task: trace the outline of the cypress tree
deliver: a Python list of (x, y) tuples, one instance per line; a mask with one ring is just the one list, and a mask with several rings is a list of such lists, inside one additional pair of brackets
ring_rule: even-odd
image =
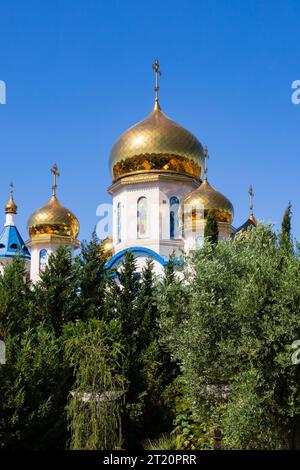
[(83, 242), (81, 248), (80, 263), (81, 265), (79, 281), (80, 285), (81, 313), (81, 318), (90, 318), (103, 319), (106, 317), (105, 310), (105, 293), (107, 281), (107, 275), (105, 267), (106, 260), (104, 254), (103, 249), (94, 230), (90, 243)]
[(81, 314), (79, 292), (79, 268), (78, 264), (73, 258), (70, 250), (66, 246), (61, 246), (56, 252), (49, 257), (49, 262), (44, 273), (41, 276), (41, 281), (34, 286), (34, 305), (38, 321), (43, 321), (48, 327), (53, 328), (57, 335), (60, 335), (63, 324), (69, 321), (74, 321), (80, 318)]
[(115, 296), (116, 300), (114, 304), (115, 312), (116, 317), (120, 320), (121, 324), (122, 337), (124, 342), (126, 359), (125, 364), (125, 375), (128, 383), (128, 387), (125, 400), (126, 404), (126, 410), (123, 416), (123, 424), (122, 426), (127, 447), (131, 448), (135, 446), (138, 439), (139, 430), (142, 423), (142, 407), (139, 396), (142, 390), (142, 383), (140, 367), (137, 351), (139, 340), (138, 342), (139, 313), (137, 301), (140, 287), (139, 277), (136, 271), (136, 264), (134, 256), (131, 251), (127, 251), (122, 265), (116, 273), (115, 285), (111, 289), (111, 295)]
[[(140, 321), (139, 335), (140, 345), (138, 352), (139, 369), (141, 373), (141, 388), (139, 393), (142, 398), (143, 422), (141, 433), (142, 438), (155, 436), (160, 433), (168, 431), (171, 427), (174, 416), (171, 411), (172, 404), (169, 399), (170, 395), (167, 391), (177, 374), (177, 369), (174, 363), (171, 362), (170, 356), (160, 341), (161, 332), (159, 326), (158, 301), (158, 285), (153, 270), (153, 261), (148, 259), (142, 272), (141, 285), (138, 302)], [(163, 282), (171, 286), (175, 276), (174, 267), (175, 259), (173, 254), (165, 268), (166, 275)]]
[(281, 247), (290, 250), (291, 248), (291, 217), (292, 213), (291, 210), (292, 206), (290, 202), (289, 203), (284, 213), (284, 215), (282, 221), (282, 225), (280, 237), (280, 241)]
[(136, 270), (136, 264), (134, 256), (131, 251), (127, 251), (125, 257), (124, 261), (120, 269), (117, 273), (117, 277), (119, 282), (119, 287), (117, 291), (115, 289), (114, 294), (118, 294), (117, 307), (117, 316), (121, 319), (124, 338), (130, 350), (135, 352), (137, 344), (137, 333), (136, 335), (139, 319), (137, 304), (137, 298), (139, 291), (140, 284), (139, 280), (139, 276)]
[(172, 284), (175, 278), (175, 255), (176, 254), (172, 253), (169, 258), (167, 263), (164, 268), (164, 274), (163, 283), (164, 285), (168, 285)]
[(157, 318), (158, 314), (157, 305), (157, 300), (155, 288), (155, 281), (153, 271), (153, 260), (148, 259), (145, 266), (142, 271), (140, 293), (139, 291), (138, 305), (137, 305), (139, 317), (139, 337), (140, 349), (146, 348), (150, 343), (152, 338), (157, 331)]
[(205, 239), (214, 244), (218, 243), (219, 230), (217, 221), (214, 215), (210, 210), (207, 215), (207, 217), (204, 231), (204, 235)]

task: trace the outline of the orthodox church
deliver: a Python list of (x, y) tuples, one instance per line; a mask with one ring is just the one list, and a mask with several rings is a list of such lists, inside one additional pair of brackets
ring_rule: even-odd
[[(229, 199), (214, 188), (207, 179), (208, 151), (193, 134), (172, 120), (162, 111), (159, 100), (159, 64), (156, 59), (153, 66), (155, 73), (155, 100), (153, 110), (146, 118), (134, 125), (120, 136), (112, 147), (109, 159), (112, 181), (108, 191), (112, 198), (112, 235), (104, 241), (103, 245), (109, 258), (106, 267), (110, 269), (120, 267), (127, 250), (133, 252), (137, 262), (138, 270), (142, 268), (148, 258), (152, 258), (156, 274), (162, 274), (171, 254), (178, 258), (183, 254), (203, 244), (205, 226), (208, 213), (212, 212), (217, 220), (220, 240), (234, 236), (237, 232), (245, 230), (251, 225), (256, 226), (252, 205), (253, 191), (250, 186), (250, 215), (246, 222), (237, 230), (233, 225), (234, 209)], [(58, 169), (55, 164), (51, 169), (54, 180), (50, 200), (30, 216), (28, 223), (28, 231), (29, 239), (25, 244), (16, 226), (17, 207), (14, 201), (12, 187), (9, 201), (5, 207), (6, 220), (0, 238), (0, 273), (14, 257), (19, 256), (24, 259), (32, 282), (38, 282), (41, 274), (47, 265), (49, 255), (55, 252), (60, 245), (67, 245), (73, 250), (79, 248), (79, 221), (73, 213), (62, 205), (57, 196), (57, 183)]]
[(234, 208), (231, 202), (208, 182), (207, 173), (208, 151), (193, 134), (166, 116), (161, 108), (159, 100), (159, 86), (158, 82), (160, 74), (159, 64), (156, 59), (153, 65), (156, 79), (155, 88), (155, 101), (153, 111), (143, 120), (132, 126), (119, 137), (112, 148), (109, 161), (113, 184), (107, 189), (113, 200), (113, 222), (112, 239), (107, 241), (108, 249), (112, 249), (112, 256), (107, 264), (107, 268), (115, 268), (121, 264), (127, 250), (133, 251), (139, 268), (143, 266), (147, 257), (153, 260), (156, 273), (161, 274), (171, 255), (178, 257), (203, 243), (207, 213), (212, 212), (217, 220), (220, 240), (233, 236), (240, 230), (245, 230), (249, 225), (257, 225), (252, 210), (252, 187), (249, 191), (251, 199), (250, 217), (238, 230), (233, 227)]

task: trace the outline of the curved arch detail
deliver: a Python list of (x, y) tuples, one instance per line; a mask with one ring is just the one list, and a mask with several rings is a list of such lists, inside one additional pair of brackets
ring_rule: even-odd
[(110, 269), (124, 257), (127, 251), (129, 251), (133, 253), (142, 254), (152, 258), (162, 265), (162, 266), (166, 266), (168, 262), (168, 258), (160, 255), (154, 251), (148, 248), (142, 247), (132, 247), (123, 250), (115, 254), (105, 265), (106, 269)]

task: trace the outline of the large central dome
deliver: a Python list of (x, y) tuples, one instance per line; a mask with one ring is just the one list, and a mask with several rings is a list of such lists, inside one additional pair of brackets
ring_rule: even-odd
[(162, 111), (157, 101), (153, 110), (148, 117), (138, 123), (130, 128), (123, 134), (119, 138), (113, 146), (110, 156), (110, 168), (114, 180), (134, 173), (154, 172), (159, 173), (170, 172), (188, 175), (200, 179), (202, 154), (202, 146), (195, 136), (185, 129), (167, 117)]

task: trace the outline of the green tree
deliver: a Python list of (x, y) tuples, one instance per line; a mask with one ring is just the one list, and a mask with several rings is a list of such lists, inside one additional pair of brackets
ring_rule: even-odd
[(85, 322), (71, 323), (65, 326), (64, 330), (66, 359), (74, 369), (75, 379), (67, 409), (70, 429), (71, 433), (70, 448), (74, 450), (113, 450), (122, 446), (122, 436), (121, 419), (125, 393), (127, 384), (124, 374), (124, 347), (122, 343), (121, 326), (119, 321), (115, 320), (109, 323), (92, 319)]
[[(153, 261), (148, 260), (142, 271), (141, 280), (141, 286), (138, 301), (138, 305), (140, 320), (140, 326), (138, 334), (140, 339), (140, 343), (138, 352), (139, 368), (141, 372), (140, 389), (143, 405), (142, 437), (148, 436), (149, 437), (156, 436), (162, 432), (167, 431), (171, 428), (174, 417), (172, 410), (174, 403), (174, 395), (171, 391), (171, 385), (177, 372), (176, 368), (164, 346), (160, 343), (159, 314), (157, 305), (158, 301), (158, 283), (153, 271)], [(166, 281), (170, 283), (174, 272), (172, 259), (166, 269), (169, 275)]]
[(7, 335), (17, 335), (26, 329), (30, 322), (30, 302), (31, 294), (30, 289), (25, 280), (26, 278), (26, 274), (24, 261), (20, 258), (15, 258), (10, 265), (5, 268), (3, 276), (0, 276), (0, 337), (5, 339)]
[(50, 328), (53, 328), (57, 335), (61, 335), (62, 325), (70, 321), (74, 321), (82, 316), (85, 317), (85, 312), (80, 310), (79, 283), (80, 276), (78, 263), (73, 259), (71, 251), (67, 247), (63, 246), (58, 248), (55, 254), (50, 254), (48, 266), (45, 271), (41, 276), (41, 281), (34, 286), (34, 302), (33, 307), (35, 311), (37, 321), (42, 322)]
[(210, 243), (215, 244), (218, 242), (218, 238), (219, 234), (218, 224), (213, 212), (209, 211), (207, 215), (204, 232), (204, 236)]
[(125, 398), (126, 408), (123, 417), (123, 426), (126, 446), (133, 447), (136, 443), (142, 424), (143, 409), (142, 390), (142, 380), (138, 353), (139, 347), (140, 312), (138, 306), (138, 298), (140, 290), (140, 277), (136, 269), (136, 262), (132, 252), (127, 251), (122, 265), (119, 270), (115, 272), (114, 285), (110, 285), (110, 296), (113, 297), (110, 303), (113, 308), (112, 314), (121, 322), (122, 335), (124, 342), (126, 359), (125, 372), (128, 383), (128, 387)]
[(137, 302), (140, 286), (139, 276), (137, 272), (135, 259), (133, 253), (127, 250), (124, 261), (120, 269), (116, 274), (118, 283), (118, 289), (113, 292), (117, 297), (117, 316), (122, 323), (122, 329), (125, 341), (127, 345), (128, 357), (129, 359), (136, 352), (138, 340), (137, 331), (140, 319), (137, 306)]
[(280, 240), (281, 246), (285, 249), (291, 250), (292, 246), (291, 235), (291, 222), (292, 210), (291, 212), (292, 206), (290, 202), (289, 203), (284, 213), (284, 215), (282, 221), (282, 225), (281, 229)]
[(96, 318), (101, 319), (106, 317), (105, 308), (106, 288), (108, 280), (105, 266), (106, 260), (103, 250), (95, 232), (94, 231), (90, 243), (83, 242), (81, 246), (81, 251), (80, 260), (81, 266), (79, 278), (80, 294), (81, 305), (80, 306), (82, 318)]
[(0, 367), (0, 449), (64, 449), (67, 437), (67, 424), (65, 408), (71, 379), (68, 366), (64, 363), (63, 358), (61, 343), (52, 332), (40, 325), (25, 331), (20, 335), (6, 336), (6, 364)]
[(167, 285), (165, 286), (172, 284), (176, 277), (175, 272), (175, 255), (173, 254), (171, 254), (166, 265), (165, 264), (164, 270), (163, 285)]
[[(144, 438), (168, 430), (174, 417), (171, 411), (171, 392), (168, 388), (174, 377), (174, 364), (171, 363), (169, 354), (159, 342), (160, 332), (158, 322), (157, 298), (158, 294), (157, 280), (153, 272), (153, 262), (148, 260), (140, 275), (136, 271), (136, 264), (132, 253), (128, 252), (122, 266), (117, 274), (118, 285), (117, 283), (118, 294), (113, 294), (118, 300), (115, 304), (115, 308), (122, 325), (122, 332), (125, 344), (127, 361), (126, 376), (128, 380), (128, 389), (126, 395), (126, 412), (124, 416), (124, 432), (126, 439), (126, 445), (133, 449)], [(174, 275), (173, 265), (169, 264), (168, 269), (169, 274), (168, 281), (170, 285)]]
[(148, 259), (145, 266), (142, 271), (141, 280), (137, 303), (138, 317), (139, 315), (138, 324), (139, 350), (145, 349), (151, 342), (152, 338), (156, 336), (158, 315), (157, 302), (157, 295), (153, 270), (153, 260)]
[(286, 251), (284, 258), (270, 227), (260, 227), (249, 232), (247, 237), (239, 236), (232, 240), (223, 241), (217, 244), (212, 252), (210, 244), (206, 244), (186, 263), (184, 287), (178, 294), (184, 301), (177, 300), (176, 304), (184, 305), (180, 313), (171, 298), (171, 309), (168, 297), (162, 296), (160, 309), (168, 314), (173, 307), (174, 315), (162, 316), (161, 324), (166, 343), (174, 357), (179, 361), (183, 376), (185, 395), (197, 421), (205, 419), (210, 434), (219, 426), (223, 434), (223, 445), (229, 448), (281, 448), (286, 447), (295, 423), (300, 416), (300, 368), (291, 364), (291, 343), (300, 337), (300, 267), (298, 254)]

